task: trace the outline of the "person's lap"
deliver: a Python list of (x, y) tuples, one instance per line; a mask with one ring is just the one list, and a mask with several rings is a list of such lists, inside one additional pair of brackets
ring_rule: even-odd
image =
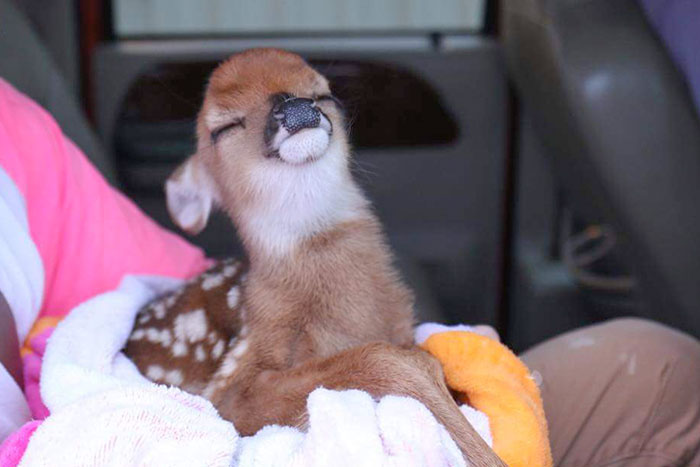
[(653, 322), (637, 319), (620, 319), (581, 329), (556, 337), (525, 352), (521, 357), (539, 380), (548, 421), (555, 466), (645, 466), (700, 465), (700, 343), (687, 335)]

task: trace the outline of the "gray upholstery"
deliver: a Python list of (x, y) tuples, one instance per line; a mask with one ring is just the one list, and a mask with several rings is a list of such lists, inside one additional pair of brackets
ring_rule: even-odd
[(52, 57), (27, 19), (11, 0), (0, 0), (0, 72), (0, 76), (48, 110), (60, 125), (64, 133), (81, 148), (107, 179), (111, 182), (115, 183), (115, 174), (113, 162), (107, 157), (93, 131), (86, 120), (75, 97), (56, 66)]
[(449, 319), (440, 305), (433, 291), (429, 286), (430, 282), (424, 270), (414, 261), (407, 256), (398, 254), (396, 257), (396, 265), (399, 270), (406, 285), (410, 287), (414, 294), (415, 303), (414, 304), (415, 316), (417, 323), (428, 322), (435, 322), (444, 323)]
[(33, 27), (44, 45), (51, 55), (69, 90), (74, 95), (79, 95), (80, 91), (79, 64), (78, 4), (78, 0), (12, 0), (17, 7), (22, 11)]
[(698, 207), (700, 200), (700, 123), (684, 81), (646, 21), (642, 11), (634, 0), (507, 0), (504, 9), (504, 45), (509, 69), (519, 95), (533, 115), (534, 126), (552, 162), (557, 180), (575, 209), (589, 219), (611, 222), (622, 235), (626, 255), (651, 304), (652, 317), (700, 335), (700, 286), (700, 218)]

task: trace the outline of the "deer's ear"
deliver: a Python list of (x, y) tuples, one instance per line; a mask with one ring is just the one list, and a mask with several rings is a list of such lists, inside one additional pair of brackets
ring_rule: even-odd
[(192, 156), (176, 170), (166, 181), (165, 188), (168, 211), (174, 223), (187, 233), (194, 235), (202, 231), (206, 225), (214, 203), (214, 184), (209, 175), (196, 156)]

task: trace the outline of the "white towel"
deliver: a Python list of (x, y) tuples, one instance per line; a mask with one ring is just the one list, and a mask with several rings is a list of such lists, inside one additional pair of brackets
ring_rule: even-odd
[(44, 278), (43, 264), (37, 248), (30, 236), (25, 201), (21, 193), (4, 169), (0, 166), (0, 289), (9, 305), (13, 314), (20, 343), (25, 339), (40, 310), (43, 298)]
[[(43, 267), (39, 253), (30, 236), (25, 201), (16, 185), (2, 167), (0, 167), (0, 291), (7, 302), (13, 315), (19, 343), (25, 339), (40, 310), (43, 295), (44, 279)], [(0, 363), (0, 441), (31, 419), (29, 408), (20, 388), (4, 366)]]
[(31, 438), (20, 466), (108, 466), (112, 465), (225, 466), (466, 466), (459, 451), (446, 431), (423, 405), (411, 398), (387, 396), (376, 402), (367, 393), (355, 390), (333, 391), (320, 388), (311, 393), (307, 402), (310, 423), (308, 433), (290, 427), (268, 426), (252, 437), (240, 438), (232, 424), (220, 418), (210, 403), (203, 398), (147, 381), (120, 351), (127, 339), (139, 308), (155, 296), (180, 283), (172, 279), (127, 277), (117, 290), (96, 297), (76, 308), (60, 323), (48, 343), (42, 368), (41, 393), (51, 414)]

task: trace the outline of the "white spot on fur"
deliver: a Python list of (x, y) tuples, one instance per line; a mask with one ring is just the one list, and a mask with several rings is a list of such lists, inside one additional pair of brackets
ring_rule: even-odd
[(207, 339), (207, 340), (209, 344), (213, 344), (215, 343), (217, 339), (217, 335), (215, 331), (212, 331), (208, 334)]
[(233, 352), (229, 352), (223, 362), (219, 370), (219, 375), (223, 377), (227, 377), (233, 374), (237, 367), (237, 360), (233, 354)]
[(154, 328), (147, 328), (146, 330), (145, 328), (146, 337), (148, 341), (156, 343), (160, 341), (160, 332), (158, 329)]
[(166, 347), (170, 346), (172, 340), (172, 336), (171, 332), (167, 329), (158, 330), (157, 328), (146, 328), (145, 332), (147, 340), (153, 343), (158, 343)]
[(164, 377), (164, 381), (169, 384), (176, 386), (182, 384), (183, 380), (183, 375), (181, 371), (176, 369), (177, 370), (172, 370), (167, 372)]
[(247, 351), (248, 347), (248, 340), (244, 339), (237, 343), (232, 352), (232, 354), (235, 358), (239, 358), (240, 357)]
[(146, 376), (150, 379), (155, 381), (160, 380), (163, 378), (165, 373), (163, 368), (161, 366), (155, 365), (151, 365), (147, 367)]
[(171, 308), (175, 303), (178, 297), (176, 297), (178, 296), (174, 294), (169, 296), (165, 299), (165, 305), (167, 308)]
[(188, 351), (188, 347), (186, 343), (185, 342), (180, 340), (176, 340), (173, 345), (172, 348), (172, 353), (174, 357), (181, 357), (187, 355)]
[[(240, 348), (236, 343), (237, 339), (234, 337), (229, 342), (228, 347), (229, 349), (225, 355), (222, 362), (218, 368), (214, 377), (203, 391), (202, 396), (206, 398), (211, 398), (215, 392), (226, 386), (228, 378), (236, 371), (238, 364), (236, 353), (236, 350)], [(221, 340), (217, 345), (221, 344), (223, 348), (223, 343)], [(246, 343), (244, 347), (248, 347)]]
[(166, 314), (166, 307), (164, 303), (158, 302), (153, 306), (155, 318), (160, 320), (164, 318)]
[(184, 313), (177, 316), (174, 323), (175, 336), (179, 340), (187, 341), (193, 343), (205, 339), (208, 328), (208, 322), (207, 317), (203, 309), (198, 309), (188, 313)]
[(245, 337), (247, 336), (249, 332), (249, 328), (247, 325), (243, 325), (241, 329), (240, 334), (241, 337)]
[(138, 320), (138, 323), (141, 324), (145, 324), (151, 319), (151, 315), (147, 312), (142, 312)]
[(162, 329), (160, 335), (160, 341), (163, 346), (168, 347), (171, 345), (172, 340), (172, 336), (171, 332), (167, 329)]
[(224, 344), (223, 340), (219, 340), (214, 346), (212, 350), (212, 356), (214, 359), (218, 359), (222, 354), (224, 350)]
[(145, 335), (145, 331), (141, 329), (138, 329), (132, 333), (129, 339), (130, 340), (134, 340), (134, 341), (143, 339), (143, 338)]
[(236, 285), (229, 290), (227, 294), (227, 302), (229, 309), (233, 309), (237, 306), (239, 302), (240, 294), (239, 287)]
[(206, 353), (202, 345), (197, 345), (195, 349), (195, 359), (200, 362), (205, 360), (206, 358)]
[(204, 279), (201, 286), (203, 290), (209, 290), (219, 286), (223, 284), (224, 280), (224, 274), (209, 274), (204, 276)]
[(238, 264), (227, 265), (223, 270), (223, 275), (227, 278), (233, 277), (239, 269)]

